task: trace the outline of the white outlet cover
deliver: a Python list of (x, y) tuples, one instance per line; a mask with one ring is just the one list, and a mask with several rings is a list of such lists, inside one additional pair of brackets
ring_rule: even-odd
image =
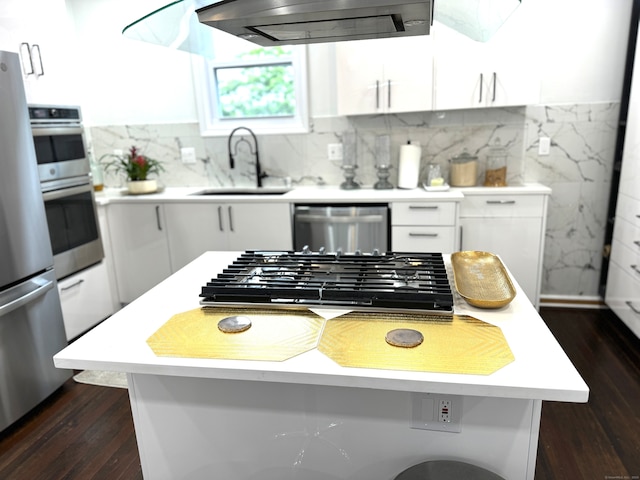
[[(410, 427), (415, 429), (430, 430), (454, 433), (461, 433), (461, 422), (463, 411), (463, 397), (456, 395), (449, 395), (418, 393), (411, 393), (412, 407), (412, 415)], [(449, 407), (449, 421), (440, 421), (440, 406), (445, 401)]]

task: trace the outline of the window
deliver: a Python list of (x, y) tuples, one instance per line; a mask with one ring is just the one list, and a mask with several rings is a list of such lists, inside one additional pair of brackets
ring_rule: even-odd
[(213, 59), (202, 61), (199, 68), (193, 70), (200, 85), (198, 89), (201, 131), (203, 135), (226, 135), (234, 128), (240, 126), (249, 127), (257, 133), (302, 133), (308, 131), (306, 46), (287, 46), (263, 47), (223, 32), (213, 31)]

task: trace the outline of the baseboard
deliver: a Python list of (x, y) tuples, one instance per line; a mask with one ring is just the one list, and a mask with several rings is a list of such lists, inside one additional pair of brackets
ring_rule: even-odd
[(604, 309), (608, 308), (604, 302), (603, 298), (599, 296), (572, 296), (552, 295), (540, 296), (540, 307), (580, 308), (599, 309)]

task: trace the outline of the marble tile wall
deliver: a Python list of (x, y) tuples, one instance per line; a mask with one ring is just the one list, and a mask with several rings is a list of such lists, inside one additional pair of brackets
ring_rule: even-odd
[[(400, 146), (408, 141), (419, 142), (422, 148), (421, 179), (425, 179), (429, 162), (438, 164), (448, 177), (450, 158), (466, 150), (479, 159), (478, 182), (482, 183), (487, 153), (498, 138), (508, 151), (507, 182), (512, 185), (537, 181), (553, 188), (548, 217), (542, 295), (577, 297), (597, 297), (598, 285), (619, 105), (606, 103), (591, 105), (540, 106), (366, 116), (314, 118), (310, 134), (258, 136), (261, 167), (270, 176), (262, 181), (264, 185), (284, 185), (288, 180), (294, 185), (328, 184), (337, 186), (344, 180), (341, 163), (327, 160), (327, 144), (341, 142), (344, 131), (356, 132), (358, 166), (356, 180), (367, 188), (376, 182), (376, 138), (380, 135), (390, 135), (391, 182), (396, 184)], [(237, 143), (236, 169), (229, 169), (228, 139), (224, 137), (201, 137), (197, 123), (162, 125), (125, 125), (90, 128), (88, 136), (94, 158), (103, 160), (116, 149), (125, 151), (134, 144), (144, 153), (163, 162), (166, 169), (159, 181), (166, 186), (255, 186), (255, 157), (251, 153), (250, 136), (243, 137), (249, 141)], [(180, 147), (195, 147), (197, 160), (195, 164), (183, 164), (180, 158)], [(538, 156), (538, 140), (540, 136), (551, 137), (551, 150), (548, 156)], [(121, 187), (124, 179), (106, 174), (106, 187)], [(233, 138), (232, 147), (240, 140), (240, 135)]]

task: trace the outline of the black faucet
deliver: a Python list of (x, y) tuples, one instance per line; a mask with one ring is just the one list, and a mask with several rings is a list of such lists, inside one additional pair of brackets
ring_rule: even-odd
[[(228, 145), (230, 168), (233, 169), (235, 168), (234, 154), (237, 154), (237, 147), (239, 143), (244, 142), (249, 144), (250, 153), (255, 155), (256, 161), (255, 165), (257, 181), (257, 187), (262, 187), (262, 178), (269, 176), (265, 173), (262, 173), (260, 164), (257, 138), (250, 128), (240, 126), (234, 129), (230, 134), (228, 138)], [(253, 138), (255, 148), (255, 152), (250, 143), (242, 137), (235, 145), (232, 153), (231, 142), (232, 138), (238, 130), (246, 130)]]

